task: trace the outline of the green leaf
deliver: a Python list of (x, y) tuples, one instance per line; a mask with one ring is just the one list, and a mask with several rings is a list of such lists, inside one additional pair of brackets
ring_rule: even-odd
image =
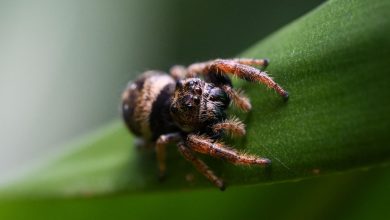
[[(247, 125), (247, 137), (233, 142), (236, 147), (244, 151), (269, 158), (274, 162), (270, 168), (250, 167), (239, 167), (206, 156), (202, 157), (218, 175), (223, 177), (231, 185), (267, 183), (292, 180), (360, 168), (370, 167), (389, 162), (390, 157), (389, 138), (390, 105), (389, 101), (389, 93), (390, 22), (388, 16), (390, 9), (390, 2), (384, 0), (336, 1), (328, 2), (262, 41), (245, 52), (240, 56), (258, 58), (267, 57), (272, 61), (267, 71), (290, 93), (290, 99), (286, 104), (273, 92), (261, 86), (240, 81), (235, 84), (243, 88), (251, 99), (254, 108), (249, 114), (238, 113)], [(7, 189), (6, 194), (14, 194), (48, 196), (99, 195), (99, 194), (174, 189), (191, 189), (197, 187), (212, 186), (188, 163), (181, 157), (174, 146), (169, 149), (168, 164), (169, 174), (165, 182), (161, 183), (157, 181), (155, 156), (153, 150), (137, 150), (132, 146), (133, 139), (121, 122), (115, 122), (82, 143), (74, 146), (72, 151), (60, 155)]]
[(212, 188), (200, 190), (194, 190), (187, 192), (165, 192), (138, 194), (125, 194), (114, 196), (110, 196), (86, 198), (74, 198), (66, 199), (60, 198), (16, 200), (4, 202), (0, 200), (0, 219), (82, 219), (183, 219), (183, 215), (187, 219), (277, 219), (355, 219), (381, 219), (386, 220), (390, 218), (388, 207), (390, 200), (390, 166), (371, 169), (367, 172), (357, 171), (344, 173), (340, 175), (332, 175), (306, 179), (302, 181), (268, 185), (260, 185), (245, 187), (232, 187), (223, 193)]

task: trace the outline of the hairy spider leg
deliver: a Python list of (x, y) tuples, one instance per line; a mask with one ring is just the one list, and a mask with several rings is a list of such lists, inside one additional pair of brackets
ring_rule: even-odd
[(212, 60), (204, 62), (195, 63), (189, 66), (188, 68), (188, 72), (192, 74), (189, 75), (195, 75), (201, 73), (203, 73), (205, 68), (215, 62), (215, 61), (222, 60), (234, 62), (245, 65), (258, 66), (267, 67), (269, 64), (269, 60), (267, 59), (261, 59), (243, 58), (235, 58), (231, 59), (222, 59)]
[(186, 145), (191, 149), (196, 152), (207, 154), (213, 157), (225, 159), (230, 162), (234, 164), (249, 165), (267, 165), (271, 163), (269, 159), (241, 153), (223, 144), (216, 141), (214, 142), (210, 139), (205, 136), (201, 136), (191, 134), (187, 136)]
[(176, 80), (181, 80), (186, 78), (188, 74), (187, 72), (187, 68), (185, 66), (179, 65), (175, 65), (170, 68), (170, 75)]
[(225, 190), (225, 184), (223, 180), (215, 175), (213, 171), (201, 160), (197, 158), (193, 151), (186, 146), (183, 142), (179, 142), (178, 145), (179, 152), (183, 155), (183, 157), (194, 165), (197, 170), (201, 173), (222, 191)]
[(227, 60), (219, 59), (214, 61), (202, 63), (198, 63), (191, 65), (188, 69), (188, 73), (197, 73), (206, 74), (211, 73), (230, 74), (234, 75), (240, 78), (248, 81), (261, 83), (264, 84), (270, 88), (273, 89), (286, 100), (288, 99), (288, 93), (270, 77), (264, 72), (254, 67), (239, 63), (234, 60)]
[[(210, 61), (195, 63), (191, 65), (187, 68), (184, 66), (180, 65), (176, 65), (170, 68), (170, 75), (177, 80), (183, 79), (186, 78), (196, 77), (199, 73), (202, 73), (205, 68), (216, 60), (212, 60)], [(266, 67), (270, 64), (268, 59), (263, 59), (241, 58), (234, 58), (232, 59), (225, 59), (235, 62), (246, 65), (259, 66)]]
[(258, 69), (251, 66), (241, 64), (233, 61), (225, 60), (217, 60), (211, 64), (206, 68), (208, 68), (207, 72), (214, 72), (227, 74), (228, 73), (232, 74), (240, 78), (244, 79), (248, 81), (257, 82), (264, 84), (270, 88), (273, 89), (286, 100), (288, 99), (288, 93), (270, 77), (264, 72)]
[(162, 179), (165, 177), (166, 171), (166, 160), (165, 162), (166, 156), (166, 145), (180, 141), (182, 139), (180, 133), (170, 133), (168, 134), (160, 135), (156, 142), (156, 150), (158, 166), (159, 174), (159, 178)]
[(267, 59), (260, 59), (244, 58), (235, 58), (231, 59), (226, 59), (228, 60), (242, 64), (246, 65), (257, 66), (267, 67), (269, 64), (269, 60)]

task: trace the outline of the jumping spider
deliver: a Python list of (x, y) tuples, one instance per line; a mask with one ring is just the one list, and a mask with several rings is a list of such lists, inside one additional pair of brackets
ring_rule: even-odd
[(146, 145), (152, 145), (156, 147), (159, 176), (163, 177), (166, 171), (165, 158), (166, 144), (177, 143), (179, 152), (195, 166), (197, 170), (223, 191), (225, 187), (224, 181), (215, 175), (207, 165), (195, 155), (195, 152), (209, 155), (213, 157), (224, 159), (235, 164), (249, 165), (253, 164), (264, 165), (270, 164), (271, 160), (253, 155), (244, 154), (231, 148), (220, 142), (221, 133), (223, 132), (237, 136), (245, 136), (245, 125), (236, 118), (227, 118), (225, 111), (228, 107), (231, 101), (239, 108), (244, 111), (250, 111), (251, 105), (248, 98), (240, 92), (233, 89), (231, 81), (227, 74), (231, 74), (248, 81), (262, 83), (274, 90), (286, 100), (288, 99), (288, 93), (277, 84), (264, 72), (251, 66), (260, 66), (265, 67), (269, 64), (267, 59), (219, 59), (211, 61), (192, 64), (187, 68), (180, 66), (173, 66), (170, 71), (170, 75), (157, 71), (147, 71), (134, 81), (129, 83), (122, 95), (122, 115), (129, 130), (142, 139)]

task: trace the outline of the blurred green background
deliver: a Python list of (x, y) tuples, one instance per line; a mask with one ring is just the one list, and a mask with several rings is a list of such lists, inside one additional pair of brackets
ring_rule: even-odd
[(63, 144), (119, 116), (118, 106), (121, 91), (130, 79), (148, 69), (160, 69), (167, 70), (173, 64), (185, 64), (220, 57), (233, 57), (277, 29), (319, 5), (323, 1), (255, 1), (216, 1), (196, 0), (184, 1), (177, 0), (155, 1), (127, 0), (110, 1), (96, 0), (46, 1), (0, 0), (0, 123), (0, 184), (8, 179), (17, 175), (32, 163), (38, 163), (46, 154), (63, 149)]
[[(67, 142), (118, 117), (118, 105), (120, 93), (128, 81), (138, 74), (148, 69), (167, 69), (173, 64), (186, 64), (218, 57), (233, 57), (269, 34), (319, 5), (323, 1), (281, 1), (213, 1), (197, 0), (181, 1), (177, 0), (153, 1), (130, 0), (106, 1), (101, 0), (69, 1), (4, 1), (0, 2), (0, 158), (0, 184), (17, 177), (33, 164), (45, 159), (45, 155), (62, 150)], [(326, 176), (294, 183), (283, 183), (267, 186), (233, 187), (223, 194), (214, 189), (179, 192), (149, 193), (145, 195), (124, 195), (111, 197), (56, 200), (35, 200), (0, 202), (0, 219), (11, 219), (26, 216), (51, 219), (88, 218), (150, 217), (183, 218), (229, 218), (336, 219), (390, 219), (387, 208), (390, 203), (390, 173), (388, 168), (377, 168), (369, 171), (355, 171), (342, 175)]]

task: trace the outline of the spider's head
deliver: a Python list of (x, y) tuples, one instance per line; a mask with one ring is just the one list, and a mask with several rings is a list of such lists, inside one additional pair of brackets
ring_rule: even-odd
[(200, 129), (205, 126), (208, 122), (221, 119), (224, 117), (224, 111), (227, 107), (226, 103), (230, 101), (225, 93), (219, 88), (198, 78), (190, 78), (178, 81), (177, 82), (175, 91), (170, 109), (171, 115), (178, 126), (184, 131), (189, 132)]

